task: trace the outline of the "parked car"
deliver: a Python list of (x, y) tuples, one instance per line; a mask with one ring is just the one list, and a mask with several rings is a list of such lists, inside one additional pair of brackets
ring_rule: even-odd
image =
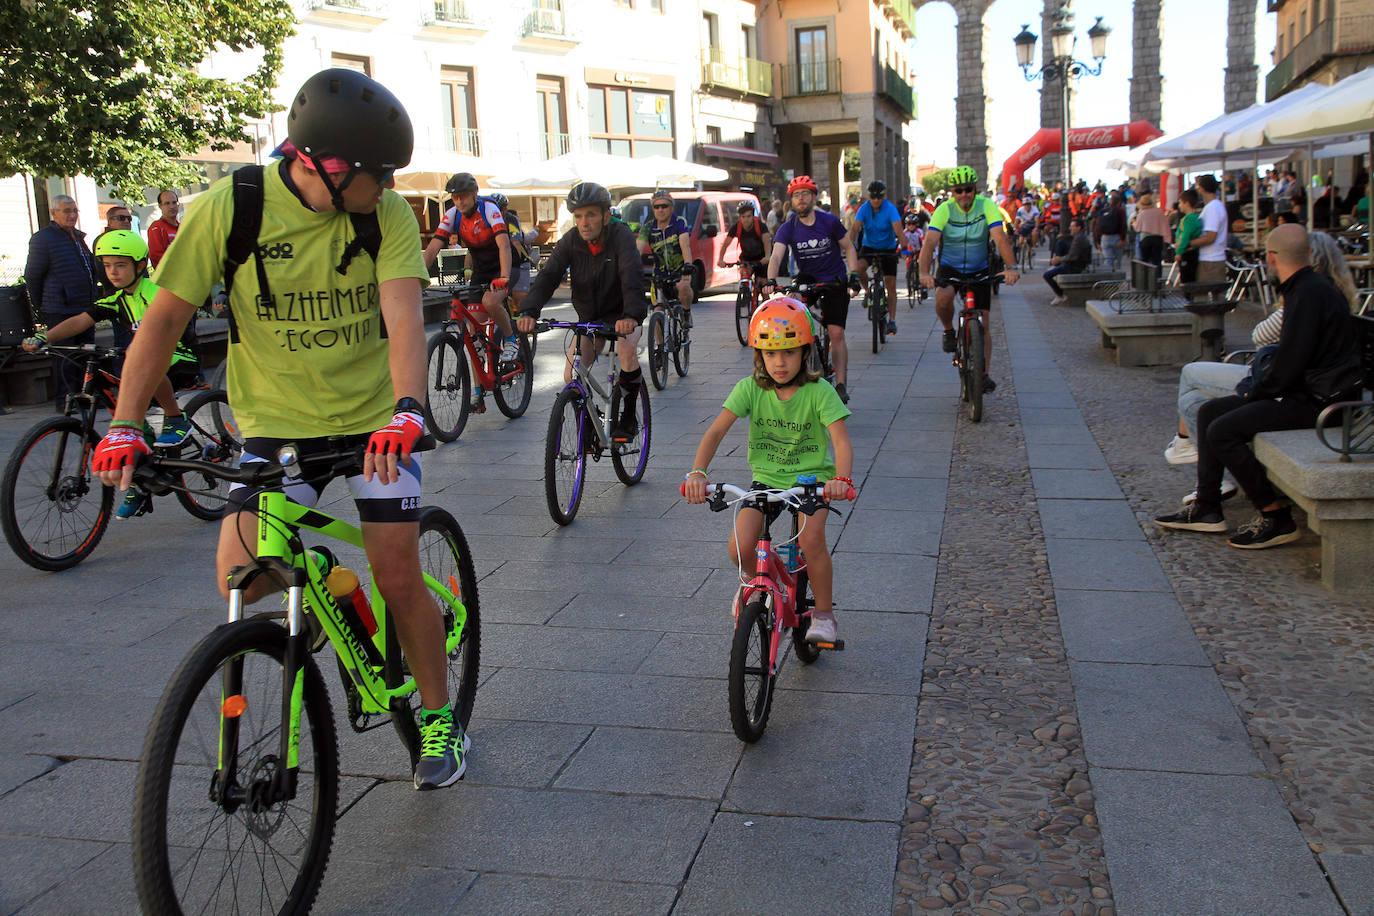
[[(761, 212), (757, 196), (746, 192), (694, 191), (673, 191), (674, 213), (685, 221), (691, 232), (691, 250), (694, 270), (693, 288), (698, 291), (733, 287), (739, 281), (739, 273), (735, 268), (722, 269), (715, 267), (722, 249), (728, 240), (726, 234), (738, 218), (737, 208), (740, 201), (748, 201), (754, 206), (756, 214)], [(630, 195), (619, 203), (623, 220), (637, 231), (643, 223), (652, 219), (649, 193)]]

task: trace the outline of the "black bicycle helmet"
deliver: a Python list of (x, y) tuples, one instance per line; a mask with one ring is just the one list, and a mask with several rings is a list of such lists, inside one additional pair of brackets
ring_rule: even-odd
[(884, 182), (880, 180), (874, 180), (867, 186), (867, 191), (870, 196), (884, 194), (886, 193), (887, 188)]
[(334, 156), (347, 160), (354, 168), (337, 188), (325, 172), (320, 172), (330, 190), (336, 208), (343, 210), (341, 194), (359, 171), (367, 171), (386, 181), (394, 171), (409, 165), (414, 147), (413, 125), (404, 107), (394, 94), (379, 83), (360, 72), (343, 68), (332, 68), (315, 73), (302, 85), (293, 98), (287, 120), (288, 138), (299, 153), (312, 158)]
[(479, 188), (477, 180), (470, 172), (455, 173), (447, 182), (445, 189), (447, 194), (470, 193), (477, 193)]
[(746, 214), (753, 215), (755, 212), (753, 204), (749, 201), (741, 201), (737, 207), (737, 213), (741, 215)]
[(489, 196), (492, 202), (496, 204), (503, 213), (509, 209), (509, 201), (505, 194), (498, 192), (492, 192)]
[(566, 209), (570, 212), (589, 206), (597, 206), (603, 209), (609, 209), (611, 205), (611, 197), (609, 191), (601, 185), (593, 182), (582, 182), (572, 187), (566, 199)]

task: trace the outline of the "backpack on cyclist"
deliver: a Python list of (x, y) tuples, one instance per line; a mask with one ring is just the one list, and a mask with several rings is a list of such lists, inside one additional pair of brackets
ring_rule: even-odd
[[(232, 174), (233, 192), (233, 214), (230, 232), (227, 239), (223, 278), (224, 295), (227, 304), (237, 269), (252, 256), (255, 262), (260, 295), (269, 299), (271, 295), (258, 238), (261, 230), (264, 201), (264, 166), (248, 165), (238, 169)], [(360, 253), (366, 251), (375, 263), (378, 259), (382, 237), (376, 210), (368, 214), (349, 213), (355, 237), (345, 247), (336, 270), (345, 275), (353, 259)], [(239, 343), (239, 338), (232, 308), (225, 305), (230, 343)], [(384, 317), (381, 321), (381, 337), (387, 337)]]

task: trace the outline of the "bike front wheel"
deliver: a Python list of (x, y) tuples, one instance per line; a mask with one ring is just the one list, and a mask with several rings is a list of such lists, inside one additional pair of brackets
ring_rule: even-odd
[[(647, 467), (651, 441), (651, 419), (648, 389), (641, 383), (638, 387), (637, 415), (639, 423), (638, 435), (628, 443), (612, 443), (612, 462), (616, 475), (623, 484), (630, 486), (641, 481)], [(611, 417), (620, 416), (622, 391), (618, 384), (613, 390), (611, 402)]]
[(529, 404), (532, 395), (533, 383), (533, 356), (529, 335), (518, 334), (520, 372), (508, 381), (497, 384), (492, 393), (498, 409), (507, 417), (513, 419), (522, 416)]
[(985, 371), (984, 350), (984, 330), (981, 322), (975, 319), (966, 322), (966, 351), (964, 355), (964, 369), (963, 373), (965, 392), (965, 399), (968, 405), (968, 413), (971, 421), (977, 423), (981, 421), (983, 413), (983, 384)]
[(772, 632), (772, 614), (763, 598), (755, 598), (744, 607), (737, 619), (731, 649), (728, 680), (728, 694), (731, 723), (735, 734), (742, 741), (753, 743), (763, 736), (771, 709), (774, 679), (770, 663)]
[[(191, 426), (191, 431), (176, 453), (183, 458), (210, 462), (225, 467), (236, 467), (245, 446), (224, 390), (211, 390), (197, 395), (182, 409)], [(187, 473), (182, 475), (182, 483), (186, 489), (176, 491), (177, 500), (194, 517), (209, 521), (221, 518), (228, 498), (229, 482), (208, 475)]]
[(429, 340), (427, 356), (427, 388), (425, 404), (425, 420), (430, 430), (439, 441), (452, 442), (460, 436), (467, 421), (471, 405), (471, 379), (466, 357), (458, 336), (444, 331)]
[(672, 333), (673, 348), (672, 355), (675, 371), (679, 377), (685, 377), (689, 372), (691, 354), (690, 349), (691, 345), (689, 333), (684, 320), (680, 317), (674, 319)]
[[(281, 734), (295, 725), (283, 716), (283, 664), (289, 636), (279, 622), (251, 620), (218, 626), (192, 650), (168, 683), (150, 724), (136, 781), (132, 838), (135, 881), (143, 912), (152, 914), (236, 910), (244, 906), (271, 913), (307, 913), (322, 882), (332, 844), (338, 800), (337, 739), (327, 691), (313, 657), (302, 656), (297, 760), (281, 760)], [(281, 771), (294, 770), (294, 779)]]
[(576, 516), (584, 489), (591, 432), (587, 427), (587, 415), (580, 395), (574, 389), (565, 389), (558, 394), (550, 417), (545, 446), (544, 477), (546, 501), (551, 517), (558, 525), (569, 525)]
[(0, 526), (12, 550), (26, 564), (42, 571), (61, 571), (77, 565), (94, 551), (106, 530), (111, 517), (114, 489), (97, 482), (89, 468), (89, 458), (98, 440), (93, 433), (87, 438), (79, 418), (56, 415), (33, 426), (19, 441), (6, 468), (0, 488)]
[(666, 319), (662, 311), (656, 310), (649, 317), (647, 336), (648, 361), (650, 378), (656, 390), (664, 390), (668, 381), (667, 368), (668, 361), (667, 348), (667, 332)]
[(735, 302), (735, 327), (740, 346), (748, 346), (748, 329), (752, 314), (752, 297), (749, 290), (741, 286), (737, 294)]

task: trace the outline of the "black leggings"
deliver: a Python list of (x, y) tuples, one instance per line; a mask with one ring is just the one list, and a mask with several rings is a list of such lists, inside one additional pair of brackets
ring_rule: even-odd
[(1256, 508), (1261, 509), (1278, 499), (1278, 494), (1268, 479), (1264, 468), (1251, 450), (1251, 440), (1259, 432), (1298, 429), (1312, 429), (1321, 409), (1315, 402), (1301, 396), (1289, 396), (1281, 400), (1266, 399), (1249, 401), (1236, 395), (1210, 400), (1201, 406), (1197, 419), (1198, 479), (1197, 504), (1215, 508), (1221, 504), (1220, 489), (1224, 470), (1228, 470)]

